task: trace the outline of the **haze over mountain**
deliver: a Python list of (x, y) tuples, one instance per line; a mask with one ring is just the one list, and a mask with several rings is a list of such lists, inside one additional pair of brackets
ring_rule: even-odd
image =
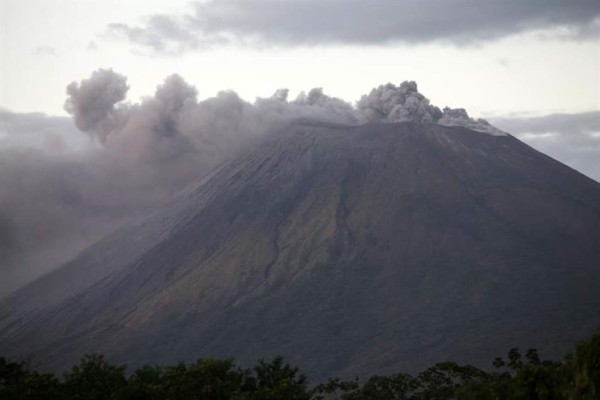
[[(280, 353), (316, 377), (415, 370), (443, 359), (479, 363), (513, 346), (543, 345), (542, 351), (557, 355), (600, 325), (600, 252), (600, 184), (542, 154), (484, 122), (470, 120), (463, 111), (438, 110), (416, 94), (416, 85), (408, 83), (393, 88), (397, 94), (408, 88), (412, 96), (398, 95), (396, 107), (370, 107), (393, 98), (383, 85), (359, 102), (360, 117), (337, 101), (330, 102), (313, 91), (301, 101), (328, 109), (337, 120), (279, 120), (247, 147), (150, 215), (105, 237), (60, 268), (11, 295), (0, 303), (0, 354), (30, 358), (48, 367), (65, 368), (87, 351), (105, 352), (111, 359), (132, 363), (173, 361), (207, 355), (231, 355), (244, 362)], [(115, 127), (131, 126), (120, 121), (122, 111), (110, 105), (103, 118), (79, 119), (78, 125), (110, 145)], [(73, 85), (71, 106), (77, 120), (83, 108), (77, 109), (77, 87)], [(128, 122), (144, 108), (126, 110)], [(167, 137), (178, 134), (166, 128)]]
[(0, 270), (0, 297), (5, 295), (44, 273), (67, 261), (87, 246), (126, 222), (147, 214), (170, 198), (178, 191), (227, 159), (252, 146), (266, 134), (300, 118), (351, 124), (373, 121), (437, 121), (447, 124), (470, 124), (481, 129), (491, 129), (490, 125), (470, 119), (464, 110), (440, 109), (430, 104), (428, 99), (418, 92), (415, 82), (382, 85), (363, 97), (356, 106), (326, 95), (319, 87), (300, 94), (295, 100), (288, 100), (288, 90), (280, 89), (269, 98), (259, 98), (253, 103), (246, 102), (234, 92), (226, 91), (203, 101), (197, 100), (197, 89), (177, 75), (170, 75), (156, 90), (155, 94), (137, 103), (125, 101), (129, 87), (126, 77), (111, 70), (97, 70), (87, 79), (69, 84), (65, 109), (72, 114), (74, 123), (82, 132), (65, 119), (37, 114), (16, 114), (0, 110)]

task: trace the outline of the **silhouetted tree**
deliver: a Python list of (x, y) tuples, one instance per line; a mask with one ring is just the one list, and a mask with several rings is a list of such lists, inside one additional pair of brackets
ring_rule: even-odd
[(568, 390), (564, 393), (568, 399), (578, 399), (585, 400), (600, 399), (600, 332), (596, 332), (589, 341), (584, 341), (576, 345), (575, 351), (573, 355), (567, 355), (565, 359), (565, 364), (567, 372), (566, 380), (568, 383)]
[(562, 362), (542, 361), (535, 349), (530, 349), (523, 356), (517, 348), (510, 349), (506, 358), (496, 358), (493, 364), (499, 371), (490, 373), (471, 366), (462, 366), (452, 362), (438, 363), (414, 377), (404, 374), (371, 377), (362, 384), (358, 379), (344, 381), (334, 377), (310, 390), (305, 376), (278, 356), (267, 362), (261, 359), (252, 369), (242, 369), (231, 359), (218, 360), (210, 358), (163, 367), (157, 366), (142, 366), (126, 378), (124, 365), (115, 366), (106, 362), (102, 355), (87, 355), (60, 380), (50, 373), (41, 373), (29, 370), (24, 362), (13, 362), (0, 357), (0, 400), (211, 400), (486, 400), (552, 400), (556, 399), (583, 400), (599, 400), (600, 370), (600, 331), (589, 340), (579, 343), (572, 355), (567, 355)]
[(60, 382), (53, 374), (49, 373), (30, 372), (24, 363), (10, 362), (4, 358), (0, 358), (0, 399), (46, 400), (61, 399), (63, 396), (60, 390)]
[(163, 379), (164, 373), (163, 369), (158, 366), (153, 366), (145, 365), (135, 370), (133, 374), (129, 377), (127, 388), (123, 393), (122, 397), (129, 400), (160, 400), (165, 398), (163, 385), (164, 383)]
[(106, 362), (103, 355), (95, 354), (88, 354), (83, 357), (81, 361), (68, 372), (64, 375), (64, 385), (65, 393), (68, 399), (77, 400), (109, 400), (121, 397), (127, 386), (127, 380), (125, 376), (126, 365), (114, 366)]
[(267, 363), (263, 360), (259, 360), (258, 365), (254, 367), (254, 371), (256, 379), (256, 392), (253, 399), (260, 400), (308, 400), (311, 396), (307, 387), (307, 377), (298, 373), (298, 368), (291, 366), (283, 361), (282, 357), (276, 356), (272, 361)]
[(166, 368), (162, 377), (162, 394), (163, 398), (174, 399), (203, 399), (226, 400), (232, 399), (235, 396), (240, 397), (239, 394), (242, 390), (242, 382), (245, 375), (234, 363), (232, 359), (219, 360), (209, 358), (197, 360), (195, 363), (189, 364), (179, 363), (178, 365)]

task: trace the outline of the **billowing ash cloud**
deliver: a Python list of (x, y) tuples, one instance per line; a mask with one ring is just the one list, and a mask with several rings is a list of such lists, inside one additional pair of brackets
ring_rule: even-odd
[(414, 82), (383, 85), (361, 98), (356, 107), (340, 99), (326, 95), (320, 87), (301, 93), (291, 101), (285, 88), (266, 98), (259, 98), (251, 104), (231, 91), (220, 92), (214, 97), (199, 102), (197, 89), (177, 75), (168, 76), (153, 94), (138, 103), (126, 102), (127, 78), (111, 70), (97, 70), (88, 79), (68, 84), (65, 108), (74, 118), (49, 117), (39, 114), (16, 114), (0, 110), (0, 246), (1, 271), (0, 295), (67, 260), (90, 243), (129, 220), (146, 214), (223, 161), (257, 142), (262, 136), (296, 120), (314, 120), (351, 125), (372, 121), (386, 122), (409, 121), (480, 126), (462, 110), (440, 110), (419, 93)]
[(147, 161), (175, 159), (185, 154), (203, 154), (209, 148), (211, 153), (228, 153), (231, 147), (239, 147), (245, 142), (281, 124), (300, 118), (316, 119), (342, 123), (357, 123), (356, 112), (352, 106), (342, 100), (325, 95), (321, 89), (313, 89), (307, 94), (301, 93), (296, 100), (288, 102), (286, 89), (280, 89), (271, 98), (259, 99), (253, 104), (244, 101), (235, 92), (225, 91), (212, 98), (198, 102), (196, 88), (188, 84), (178, 75), (169, 76), (157, 89), (153, 97), (147, 98), (138, 104), (123, 103), (127, 89), (126, 78), (110, 70), (98, 70), (89, 78), (80, 83), (74, 82), (67, 87), (68, 98), (64, 107), (74, 118), (75, 123), (80, 130), (90, 133), (113, 152), (126, 152), (129, 158)]
[(430, 122), (436, 122), (442, 115), (440, 109), (429, 104), (429, 100), (417, 91), (417, 84), (413, 81), (405, 81), (400, 86), (396, 86), (390, 83), (378, 87), (372, 90), (369, 94), (362, 97), (357, 105), (359, 110), (363, 112), (364, 116), (367, 121), (397, 121)]
[(485, 133), (496, 136), (505, 136), (507, 133), (493, 126), (486, 120), (481, 118), (476, 120), (469, 117), (465, 109), (461, 108), (453, 109), (445, 107), (441, 118), (436, 121), (438, 124), (446, 126), (460, 126), (471, 130)]
[(481, 119), (475, 120), (469, 117), (465, 109), (453, 109), (446, 107), (442, 111), (437, 107), (430, 104), (429, 100), (418, 91), (417, 84), (413, 81), (405, 81), (399, 87), (389, 83), (375, 88), (369, 94), (362, 97), (357, 104), (359, 114), (358, 118), (362, 121), (389, 122), (400, 122), (407, 121), (423, 123), (436, 123), (446, 126), (461, 126), (472, 130), (500, 136), (506, 133), (492, 126), (485, 120)]
[(83, 131), (88, 132), (96, 136), (101, 142), (105, 141), (108, 134), (117, 124), (117, 111), (115, 108), (115, 104), (125, 99), (128, 88), (125, 77), (110, 70), (105, 70), (101, 69), (93, 72), (91, 77), (78, 84), (75, 81), (67, 86), (67, 93), (69, 97), (64, 106), (65, 110), (74, 116), (74, 120), (77, 127)]

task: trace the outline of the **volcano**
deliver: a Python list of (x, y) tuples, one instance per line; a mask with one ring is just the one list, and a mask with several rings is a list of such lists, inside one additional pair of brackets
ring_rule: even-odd
[(352, 126), (302, 121), (271, 134), (258, 145), (217, 168), (180, 193), (152, 215), (116, 231), (90, 247), (62, 267), (10, 295), (0, 303), (0, 354), (28, 359), (49, 368), (64, 369), (87, 352), (103, 352), (110, 360), (132, 364), (173, 362), (207, 356), (232, 356), (244, 364), (279, 353), (313, 377), (346, 376), (416, 370), (446, 359), (489, 367), (489, 361), (512, 347), (538, 347), (544, 356), (557, 356), (600, 325), (600, 184), (531, 148), (509, 135), (497, 135), (433, 123), (374, 123)]

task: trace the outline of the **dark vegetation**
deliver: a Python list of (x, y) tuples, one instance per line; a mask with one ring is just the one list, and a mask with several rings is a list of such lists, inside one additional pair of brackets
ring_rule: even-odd
[(165, 367), (145, 365), (137, 369), (127, 378), (126, 365), (111, 365), (99, 354), (87, 355), (60, 379), (51, 373), (42, 373), (32, 370), (23, 362), (13, 362), (0, 357), (0, 399), (4, 399), (137, 400), (171, 399), (242, 400), (368, 400), (519, 399), (569, 399), (600, 400), (600, 331), (588, 340), (580, 343), (561, 361), (542, 361), (534, 348), (522, 355), (517, 348), (509, 350), (507, 358), (496, 358), (493, 363), (496, 372), (486, 372), (472, 366), (462, 366), (452, 362), (438, 363), (417, 375), (399, 374), (387, 376), (374, 376), (363, 382), (357, 379), (346, 381), (335, 378), (311, 387), (304, 375), (278, 357), (267, 362), (261, 359), (252, 369), (243, 369), (230, 359), (200, 359), (193, 363), (182, 363)]

